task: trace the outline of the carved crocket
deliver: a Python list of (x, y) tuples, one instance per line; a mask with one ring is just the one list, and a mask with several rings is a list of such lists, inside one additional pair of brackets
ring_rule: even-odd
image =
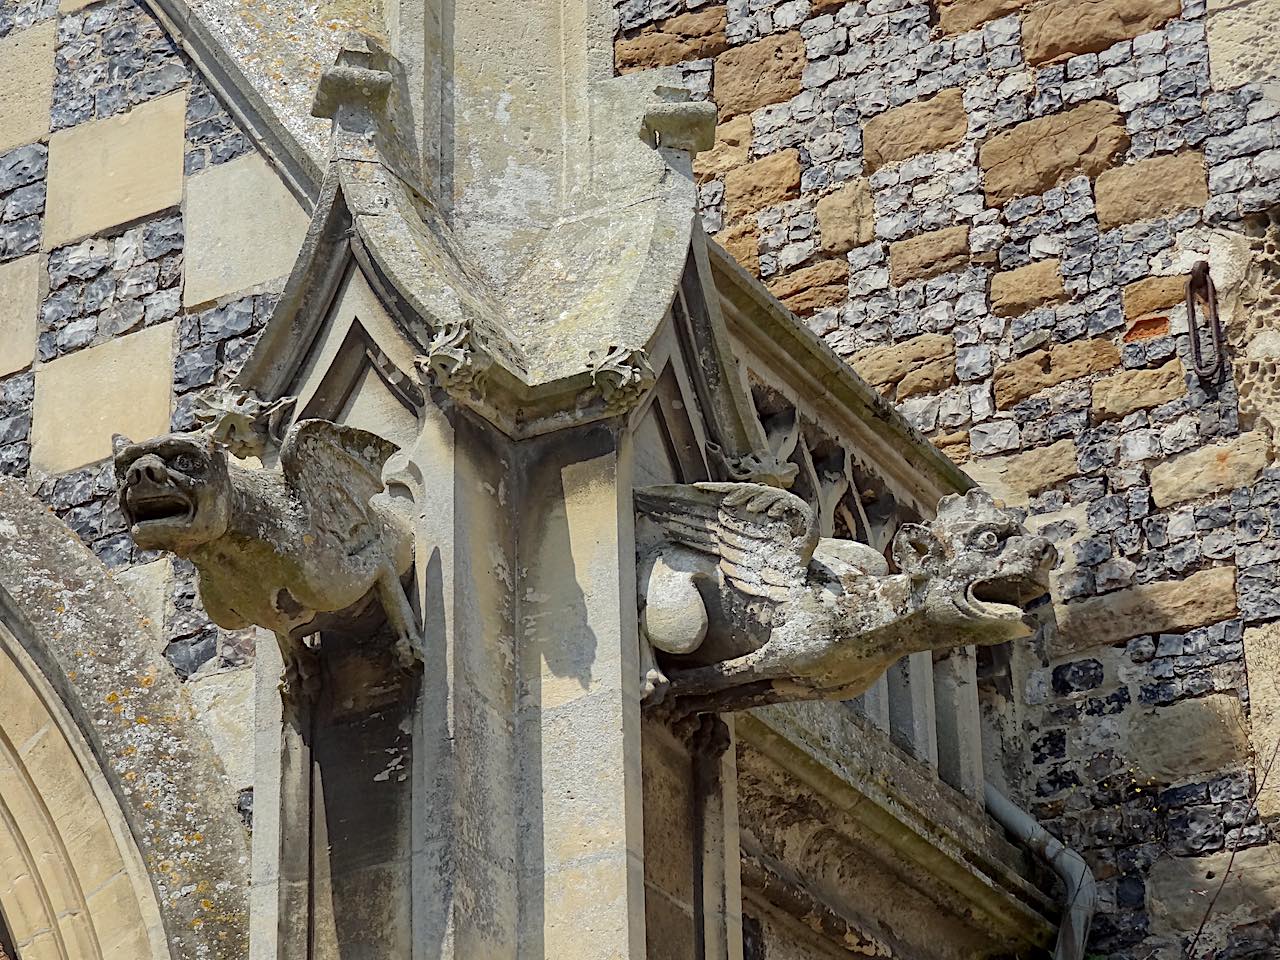
[(120, 504), (134, 540), (141, 548), (166, 550), (191, 560), (197, 569), (202, 603), (213, 622), (231, 630), (255, 624), (275, 632), (285, 661), (285, 697), (313, 696), (318, 682), (313, 653), (303, 639), (367, 608), (370, 602), (379, 600), (398, 639), (397, 653), (406, 667), (421, 656), (421, 640), (414, 613), (400, 581), (413, 561), (413, 534), (386, 501), (380, 470), (396, 447), (371, 433), (322, 420), (304, 420), (291, 427), (280, 448), (280, 470), (250, 470), (231, 462), (222, 446), (207, 434), (173, 434), (138, 443), (117, 437), (115, 464)]
[(676, 712), (726, 711), (790, 700), (855, 698), (894, 663), (908, 653), (973, 644), (995, 644), (1031, 634), (1023, 605), (1045, 594), (1056, 551), (1046, 539), (1030, 536), (1012, 513), (1001, 508), (982, 490), (942, 498), (933, 523), (903, 525), (891, 544), (897, 574), (874, 548), (852, 541), (819, 537), (814, 513), (804, 501), (787, 491), (751, 483), (701, 483), (637, 489), (643, 684), (648, 703), (674, 698)]

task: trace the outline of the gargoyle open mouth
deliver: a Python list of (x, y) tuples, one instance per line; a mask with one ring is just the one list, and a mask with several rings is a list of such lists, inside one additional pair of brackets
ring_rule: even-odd
[(1021, 620), (1027, 607), (1034, 601), (1047, 595), (1048, 586), (1034, 577), (1004, 575), (974, 582), (966, 590), (965, 598), (969, 605), (982, 617), (999, 620)]
[(132, 526), (142, 526), (148, 524), (189, 524), (195, 515), (195, 507), (191, 500), (178, 491), (170, 491), (144, 494), (134, 489), (127, 493), (124, 505), (126, 516)]

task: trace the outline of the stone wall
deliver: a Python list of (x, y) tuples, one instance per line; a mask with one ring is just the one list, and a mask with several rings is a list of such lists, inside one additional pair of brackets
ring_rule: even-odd
[[(1279, 235), (1269, 213), (1280, 208), (1280, 102), (1268, 84), (1280, 76), (1274, 0), (1206, 6), (1203, 0), (729, 0), (621, 0), (615, 60), (619, 71), (678, 64), (693, 93), (720, 106), (716, 147), (695, 161), (705, 228), (959, 464), (1027, 513), (1030, 524), (1055, 539), (1063, 558), (1053, 580), (1056, 618), (1016, 669), (1028, 751), (1024, 798), (1040, 817), (1092, 861), (1103, 900), (1089, 950), (1098, 957), (1181, 957), (1231, 848), (1241, 849), (1229, 881), (1230, 907), (1209, 920), (1196, 957), (1277, 956), (1274, 824), (1280, 769), (1259, 798), (1258, 787), (1279, 737), (1275, 621), (1280, 615), (1280, 481), (1272, 429), (1280, 403)], [(1193, 263), (1210, 261), (1230, 341), (1224, 375), (1203, 382), (1192, 369), (1183, 286)]]
[(139, 439), (192, 425), (193, 402), (202, 392), (219, 389), (237, 372), (274, 305), (306, 227), (307, 216), (173, 41), (139, 0), (23, 2), (0, 4), (0, 473), (23, 479), (106, 563), (152, 619), (159, 648), (191, 690), (237, 789), (252, 786), (252, 632), (226, 632), (211, 625), (200, 608), (191, 567), (136, 549), (129, 538), (114, 495), (110, 454), (112, 433)]

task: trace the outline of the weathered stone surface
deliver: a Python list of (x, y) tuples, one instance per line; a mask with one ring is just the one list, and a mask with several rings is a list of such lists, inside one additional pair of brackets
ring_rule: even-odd
[(1120, 353), (1115, 344), (1105, 339), (1093, 339), (1072, 342), (1034, 351), (997, 368), (994, 377), (994, 386), (997, 408), (1005, 409), (1040, 391), (1070, 380), (1111, 369), (1120, 363)]
[[(50, 139), (46, 214), (42, 241), (46, 250), (181, 203), (182, 196), (186, 92), (178, 92), (138, 106), (124, 114), (79, 125), (54, 133)], [(235, 199), (223, 196), (225, 203)]]
[(715, 56), (729, 48), (726, 36), (726, 8), (722, 5), (682, 14), (645, 27), (637, 36), (618, 40), (615, 45), (615, 63), (618, 71), (624, 73), (642, 69), (671, 65)]
[(289, 274), (310, 219), (261, 155), (254, 153), (208, 169), (190, 178), (187, 184), (184, 304), (191, 308)]
[(41, 269), (39, 255), (33, 255), (0, 264), (0, 377), (26, 368), (34, 362), (41, 288), (45, 272)]
[(1057, 634), (1052, 645), (1052, 655), (1057, 657), (1088, 648), (1113, 644), (1139, 635), (1163, 632), (1174, 633), (1232, 618), (1237, 614), (1234, 567), (1217, 567), (1197, 572), (1181, 580), (1160, 581), (1136, 586), (1057, 607)]
[(991, 457), (974, 460), (966, 464), (966, 472), (976, 481), (1010, 504), (1025, 504), (1029, 498), (1078, 475), (1076, 443), (1070, 439), (1062, 439), (1046, 447), (1029, 449), (1025, 452), (1002, 457)]
[(224, 671), (191, 681), (189, 688), (200, 719), (234, 789), (241, 789), (253, 786), (254, 677), (252, 667)]
[(1275, 64), (1280, 61), (1280, 33), (1273, 28), (1280, 17), (1280, 5), (1274, 0), (1209, 0), (1206, 24), (1211, 76), (1221, 89), (1231, 89), (1250, 82), (1269, 82), (1275, 79)]
[(1151, 469), (1151, 489), (1154, 502), (1161, 507), (1252, 484), (1271, 460), (1271, 444), (1262, 432), (1251, 432), (1235, 438), (1184, 453), (1158, 464)]
[(1100, 419), (1120, 418), (1136, 410), (1161, 405), (1185, 393), (1184, 372), (1180, 360), (1174, 357), (1159, 368), (1126, 370), (1095, 382), (1092, 389), (1092, 403), (1094, 415)]
[[(1280, 736), (1280, 621), (1245, 628), (1243, 635), (1244, 654), (1249, 683), (1250, 711), (1250, 737), (1256, 757), (1270, 757), (1276, 749)], [(1280, 781), (1270, 780), (1258, 796), (1259, 815), (1268, 820), (1280, 813)]]
[(15, 31), (0, 41), (0, 153), (40, 140), (49, 133), (57, 25), (56, 20), (50, 20), (20, 31)]
[(1022, 20), (1022, 39), (1025, 57), (1032, 65), (1077, 54), (1100, 52), (1115, 43), (1154, 29), (1180, 13), (1180, 3), (1176, 0), (1052, 0), (1033, 7)]
[(1031, 0), (937, 0), (936, 6), (940, 25), (944, 33), (953, 34), (966, 32), (988, 21), (999, 18), (1021, 9), (1028, 4)]
[(1161, 707), (1153, 713), (1133, 713), (1129, 715), (1128, 753), (1140, 776), (1161, 782), (1168, 783), (1240, 765), (1247, 761), (1249, 752), (1247, 725), (1239, 697), (1233, 694), (1216, 693)]
[(168, 432), (174, 343), (177, 323), (172, 321), (56, 359), (37, 368), (32, 431), (32, 468), (50, 474), (68, 471), (111, 455), (113, 433), (137, 437), (151, 437)]
[(963, 464), (969, 459), (969, 436), (968, 431), (961, 430), (937, 435), (931, 438), (931, 442), (950, 459), (957, 464)]
[[(1146, 901), (1152, 920), (1152, 932), (1171, 937), (1184, 937), (1197, 930), (1205, 919), (1208, 903), (1214, 902), (1201, 942), (1224, 942), (1228, 931), (1235, 927), (1270, 918), (1280, 897), (1280, 846), (1273, 844), (1237, 850), (1233, 856), (1230, 850), (1199, 857), (1163, 857), (1154, 863), (1148, 876)], [(1229, 868), (1231, 876), (1229, 882), (1222, 884)]]
[(798, 315), (807, 316), (819, 308), (841, 305), (848, 296), (848, 263), (843, 260), (827, 260), (808, 266), (772, 280), (768, 284), (770, 291)]
[(712, 149), (699, 153), (694, 159), (694, 170), (699, 180), (713, 179), (746, 164), (752, 135), (752, 121), (749, 114), (743, 114), (717, 126), (715, 133), (715, 144)]
[(860, 178), (848, 182), (833, 192), (819, 199), (814, 208), (820, 229), (822, 249), (829, 253), (844, 253), (853, 248), (870, 242), (874, 239), (874, 203), (868, 182), (864, 179)]
[(914, 279), (923, 279), (961, 268), (969, 262), (968, 226), (955, 226), (927, 233), (905, 240), (895, 242), (890, 245), (890, 272), (893, 284), (898, 285)]
[(1184, 275), (1164, 277), (1152, 277), (1129, 284), (1123, 289), (1123, 301), (1126, 318), (1133, 320), (1182, 304), (1185, 299), (1185, 285), (1188, 278)]
[(901, 343), (872, 348), (859, 353), (850, 358), (851, 365), (865, 380), (885, 394), (900, 400), (915, 394), (936, 392), (949, 384), (954, 375), (955, 361), (954, 338), (948, 335), (929, 333)]
[(963, 103), (963, 92), (958, 88), (951, 88), (940, 92), (929, 99), (912, 102), (877, 115), (866, 123), (863, 130), (865, 169), (868, 174), (888, 163), (896, 162), (923, 153), (939, 150), (959, 142), (967, 133), (968, 119)]
[(1059, 267), (1059, 260), (1055, 258), (1036, 262), (1012, 270), (997, 272), (991, 278), (990, 298), (992, 311), (998, 315), (1007, 316), (1022, 314), (1035, 307), (1064, 299), (1066, 295)]
[(802, 91), (802, 75), (806, 60), (803, 40), (798, 30), (767, 37), (731, 49), (717, 57), (714, 68), (713, 96), (723, 118), (727, 119), (756, 108), (790, 99)]
[(725, 228), (715, 235), (714, 239), (748, 271), (754, 275), (759, 276), (759, 233), (753, 218), (747, 218)]
[(727, 222), (734, 222), (761, 209), (797, 197), (800, 188), (801, 170), (798, 151), (793, 148), (761, 158), (731, 171), (725, 176), (725, 216)]
[(1203, 155), (1189, 151), (1182, 154), (1159, 156), (1102, 172), (1095, 185), (1096, 207), (1100, 226), (1105, 229), (1131, 222), (1154, 219), (1186, 209), (1203, 206), (1208, 199)]
[(988, 201), (992, 206), (1001, 206), (1015, 197), (1041, 193), (1068, 177), (1080, 174), (1094, 177), (1110, 166), (1130, 145), (1122, 116), (1114, 106), (1103, 101), (1090, 101), (1061, 113), (1026, 121), (992, 138), (982, 145), (979, 156), (984, 175), (984, 187)]

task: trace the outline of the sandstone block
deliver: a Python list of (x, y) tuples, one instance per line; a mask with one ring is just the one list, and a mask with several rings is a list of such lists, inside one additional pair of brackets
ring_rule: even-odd
[(877, 115), (866, 123), (863, 130), (865, 169), (868, 174), (888, 163), (896, 162), (918, 154), (939, 150), (957, 143), (964, 138), (968, 125), (968, 118), (964, 108), (962, 91), (957, 87), (940, 92), (929, 99), (912, 102)]
[(1184, 372), (1180, 361), (1175, 356), (1159, 368), (1127, 370), (1093, 383), (1092, 404), (1094, 415), (1099, 419), (1120, 418), (1136, 410), (1152, 407), (1168, 402), (1185, 393)]
[[(1214, 902), (1214, 908), (1204, 932), (1211, 942), (1225, 937), (1232, 928), (1269, 919), (1280, 896), (1280, 846), (1270, 844), (1239, 849), (1234, 854), (1229, 850), (1199, 857), (1164, 856), (1153, 864), (1146, 881), (1148, 905), (1153, 933), (1174, 939), (1184, 937), (1198, 929), (1205, 917), (1207, 904)], [(1230, 881), (1221, 883), (1229, 868)]]
[(33, 469), (49, 474), (62, 473), (105, 458), (112, 453), (112, 434), (120, 433), (138, 440), (168, 432), (176, 320), (61, 357), (36, 369), (31, 458)]
[(79, 125), (54, 133), (50, 138), (46, 212), (42, 239), (46, 250), (177, 205), (182, 201), (186, 97), (184, 90), (135, 107), (125, 114)]
[(966, 32), (985, 23), (1021, 9), (1028, 4), (1031, 0), (937, 0), (936, 5), (940, 27), (945, 34), (954, 34)]
[(645, 27), (636, 36), (618, 40), (615, 45), (615, 63), (619, 72), (625, 73), (648, 68), (678, 64), (685, 61), (713, 57), (729, 48), (725, 33), (727, 23), (726, 8), (722, 5), (682, 14)]
[(1051, 647), (1051, 656), (1059, 657), (1093, 647), (1113, 644), (1144, 634), (1163, 632), (1175, 633), (1232, 618), (1237, 614), (1234, 567), (1219, 567), (1200, 571), (1180, 580), (1154, 582), (1063, 605), (1057, 608), (1057, 634)]
[[(1250, 736), (1257, 757), (1271, 757), (1280, 738), (1280, 621), (1245, 628), (1243, 635), (1245, 662), (1249, 680), (1250, 710)], [(1280, 782), (1272, 778), (1258, 796), (1259, 815), (1268, 820), (1280, 813)]]
[(1158, 464), (1151, 469), (1152, 496), (1156, 505), (1161, 507), (1252, 484), (1271, 460), (1271, 444), (1263, 432), (1250, 432), (1234, 438), (1184, 453)]
[(814, 209), (820, 229), (822, 249), (828, 253), (841, 254), (855, 247), (871, 242), (874, 238), (874, 203), (868, 182), (860, 178), (848, 182), (833, 192), (819, 199)]
[(1049, 0), (1032, 8), (1023, 19), (1022, 40), (1025, 57), (1029, 63), (1037, 64), (1078, 54), (1101, 52), (1115, 43), (1155, 29), (1181, 12), (1180, 0)]
[(890, 245), (890, 272), (893, 285), (900, 285), (914, 279), (925, 279), (964, 267), (969, 261), (968, 226), (955, 226), (927, 233), (905, 240), (895, 242)]
[(1126, 285), (1123, 290), (1123, 300), (1126, 319), (1135, 320), (1184, 303), (1185, 297), (1185, 286), (1188, 278), (1184, 275), (1166, 277), (1151, 277)]
[(969, 436), (968, 431), (961, 430), (937, 435), (931, 438), (931, 442), (946, 456), (958, 465), (963, 465), (969, 458)]
[(716, 59), (713, 74), (713, 97), (725, 119), (760, 107), (787, 100), (802, 92), (801, 79), (806, 60), (803, 40), (798, 30), (767, 37), (728, 50)]
[(713, 238), (749, 272), (755, 276), (759, 275), (759, 257), (758, 253), (759, 233), (753, 218), (747, 218), (727, 227), (716, 234)]
[(727, 122), (717, 125), (715, 133), (715, 143), (712, 149), (697, 154), (694, 159), (694, 170), (699, 180), (713, 179), (746, 164), (752, 135), (752, 121), (749, 114), (743, 114)]
[(13, 33), (0, 40), (0, 153), (41, 140), (49, 133), (57, 26), (56, 18)]
[(187, 183), (184, 305), (191, 306), (208, 303), (220, 297), (245, 290), (274, 279), (289, 275), (309, 222), (308, 215), (261, 156), (253, 153), (212, 167), (190, 178)]
[(954, 338), (949, 335), (927, 333), (898, 344), (871, 348), (854, 355), (850, 360), (851, 365), (866, 381), (882, 393), (899, 401), (915, 394), (936, 392), (949, 384), (954, 376), (955, 360)]
[(1210, 0), (1206, 22), (1210, 69), (1215, 84), (1226, 90), (1251, 82), (1269, 82), (1275, 79), (1274, 64), (1280, 61), (1280, 33), (1273, 28), (1280, 15), (1277, 0)]
[(0, 264), (0, 377), (25, 369), (33, 363), (38, 332), (37, 322), (42, 296), (42, 283), (46, 272), (41, 269), (39, 255), (33, 255)]
[(1080, 174), (1094, 177), (1111, 165), (1115, 158), (1128, 149), (1129, 141), (1122, 116), (1114, 106), (1103, 101), (1089, 101), (1062, 113), (1026, 121), (988, 140), (979, 153), (988, 203), (999, 207), (1015, 197), (1042, 193), (1064, 179)]
[(994, 377), (995, 398), (998, 409), (1006, 409), (1043, 390), (1086, 375), (1111, 369), (1120, 363), (1120, 354), (1116, 345), (1105, 339), (1093, 339), (1072, 342), (1034, 351), (997, 368)]
[(1012, 270), (995, 273), (991, 279), (991, 308), (997, 315), (1012, 316), (1021, 314), (1041, 305), (1062, 300), (1066, 296), (1057, 258), (1035, 262)]
[(1246, 722), (1239, 697), (1233, 694), (1214, 693), (1204, 697), (1185, 700), (1159, 708), (1155, 713), (1133, 712), (1129, 716), (1128, 754), (1141, 776), (1165, 783), (1174, 782), (1199, 775), (1213, 774), (1246, 762), (1249, 752)]
[(749, 214), (798, 196), (800, 187), (801, 169), (798, 150), (788, 149), (756, 160), (730, 171), (725, 178), (725, 217), (727, 222), (734, 222)]
[(1182, 154), (1159, 156), (1102, 172), (1098, 177), (1095, 187), (1097, 213), (1100, 226), (1105, 229), (1132, 222), (1154, 219), (1207, 203), (1208, 195), (1203, 155), (1190, 152)]
[(1025, 452), (1002, 457), (983, 458), (966, 464), (966, 472), (977, 482), (991, 491), (993, 495), (1013, 505), (1025, 504), (1029, 498), (1078, 475), (1076, 444), (1073, 439), (1062, 439), (1046, 447), (1029, 449)]
[(771, 280), (768, 285), (771, 292), (796, 314), (806, 316), (819, 309), (843, 304), (848, 295), (848, 263), (843, 260), (828, 260), (811, 265)]

